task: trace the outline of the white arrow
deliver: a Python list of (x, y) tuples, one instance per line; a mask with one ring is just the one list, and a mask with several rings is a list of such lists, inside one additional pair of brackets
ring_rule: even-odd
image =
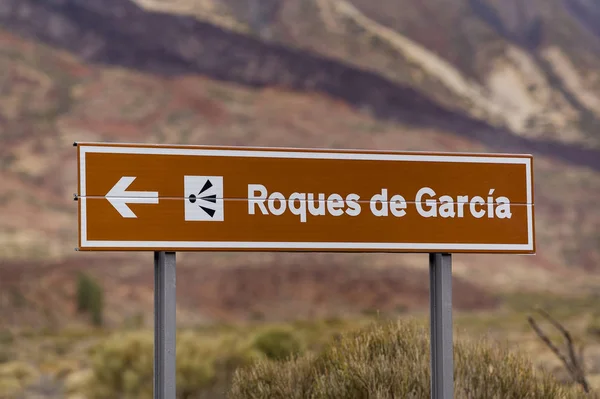
[(136, 178), (137, 177), (121, 177), (121, 178), (106, 195), (105, 197), (119, 213), (123, 218), (137, 218), (137, 215), (129, 208), (127, 204), (159, 204), (158, 192), (144, 191), (126, 191), (127, 189)]

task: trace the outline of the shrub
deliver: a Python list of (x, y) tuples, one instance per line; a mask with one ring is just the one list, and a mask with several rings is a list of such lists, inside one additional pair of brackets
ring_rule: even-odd
[(0, 365), (1, 365), (10, 361), (14, 359), (14, 355), (12, 351), (3, 345), (0, 345)]
[(26, 363), (14, 361), (0, 365), (0, 394), (3, 397), (14, 397), (25, 388), (36, 381), (39, 376), (37, 371), (33, 367)]
[(14, 341), (14, 337), (12, 333), (8, 330), (0, 330), (0, 365), (1, 365), (10, 361), (13, 360), (14, 356), (11, 346), (12, 342)]
[[(250, 367), (239, 369), (235, 374), (229, 395), (230, 399), (257, 398), (315, 399), (328, 398), (430, 398), (429, 347), (429, 335), (427, 330), (413, 323), (376, 325), (353, 335), (347, 335), (329, 346), (319, 355), (307, 355), (284, 362), (260, 361)], [(463, 342), (455, 344), (455, 398), (547, 399), (585, 397), (575, 389), (562, 386), (547, 374), (535, 370), (529, 361), (523, 357), (484, 343)]]
[(597, 313), (593, 314), (591, 320), (589, 321), (586, 329), (587, 333), (593, 336), (600, 338), (600, 312), (595, 312)]
[(12, 344), (14, 340), (14, 335), (8, 330), (0, 330), (0, 344)]
[(81, 313), (87, 312), (91, 315), (92, 323), (97, 326), (101, 326), (103, 322), (103, 289), (93, 278), (83, 273), (78, 274), (77, 289), (77, 310)]
[(135, 334), (123, 334), (115, 335), (93, 348), (91, 360), (93, 373), (90, 396), (92, 398), (111, 398), (120, 397), (124, 399), (142, 397), (151, 397), (153, 386), (153, 337), (149, 334), (139, 333)]
[[(234, 369), (241, 365), (246, 365), (261, 356), (251, 349), (251, 345), (229, 337), (209, 338), (191, 331), (177, 332), (176, 350), (177, 354), (176, 373), (177, 399), (187, 399), (204, 397), (210, 391), (210, 398), (223, 397), (226, 387), (230, 382)], [(92, 367), (93, 375), (86, 392), (80, 392), (93, 399), (106, 399), (110, 398), (133, 399), (152, 398), (153, 386), (153, 335), (148, 332), (128, 332), (123, 334), (115, 334), (92, 349)]]
[(266, 355), (267, 358), (274, 360), (284, 360), (291, 356), (299, 353), (302, 349), (302, 345), (300, 341), (293, 332), (286, 329), (278, 328), (274, 328), (258, 334), (255, 338), (254, 343), (254, 347), (261, 352)]
[(139, 329), (143, 327), (145, 322), (144, 318), (144, 314), (141, 312), (138, 312), (126, 317), (123, 322), (123, 325), (124, 329), (128, 329), (133, 330)]

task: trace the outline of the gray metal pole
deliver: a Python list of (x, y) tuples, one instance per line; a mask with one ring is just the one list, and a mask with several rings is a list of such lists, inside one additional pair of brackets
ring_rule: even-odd
[(452, 263), (451, 254), (430, 253), (429, 257), (430, 289), (430, 323), (431, 345), (431, 399), (452, 399), (454, 395), (453, 336), (452, 305)]
[(156, 252), (154, 254), (154, 269), (155, 281), (154, 296), (155, 300), (154, 311), (154, 399), (175, 399), (176, 393), (176, 307), (176, 252)]

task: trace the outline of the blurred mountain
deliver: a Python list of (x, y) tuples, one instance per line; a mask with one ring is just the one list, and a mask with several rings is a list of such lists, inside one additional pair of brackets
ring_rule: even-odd
[[(252, 85), (275, 85), (297, 90), (321, 91), (370, 110), (377, 116), (436, 125), (508, 149), (527, 147), (531, 140), (538, 150), (560, 152), (574, 162), (588, 162), (599, 168), (600, 135), (595, 130), (600, 120), (600, 38), (595, 30), (593, 19), (600, 9), (599, 1), (564, 0), (443, 0), (411, 1), (279, 0), (137, 0), (138, 4), (123, 0), (107, 0), (100, 3), (89, 0), (5, 0), (0, 11), (0, 20), (5, 28), (68, 50), (88, 61), (124, 66), (163, 74), (200, 73), (214, 78)], [(562, 150), (557, 143), (566, 145)]]
[(321, 54), (378, 74), (394, 82), (412, 87), (443, 105), (471, 116), (484, 119), (494, 126), (507, 128), (523, 137), (572, 143), (600, 149), (600, 136), (596, 131), (600, 116), (600, 2), (596, 0), (429, 0), (423, 1), (371, 0), (190, 0), (168, 1), (136, 0), (145, 8), (158, 11), (194, 15), (199, 19), (269, 42)]
[[(67, 258), (72, 272), (77, 230), (76, 209), (72, 196), (76, 189), (76, 161), (72, 141), (103, 141), (315, 147), (534, 153), (535, 158), (537, 256), (457, 256), (455, 275), (492, 290), (537, 289), (568, 290), (593, 284), (593, 273), (600, 270), (600, 135), (600, 0), (285, 0), (1, 0), (0, 5), (0, 263), (0, 282), (17, 281), (14, 271), (23, 268), (35, 276), (36, 264), (51, 264), (54, 271)], [(271, 268), (284, 261), (253, 255), (244, 258), (213, 255), (183, 257), (183, 262), (237, 265), (252, 261)], [(323, 256), (318, 262), (362, 264), (379, 267), (396, 266), (399, 257)], [(111, 287), (131, 283), (145, 255), (134, 255), (112, 262), (131, 265), (122, 278), (110, 274)], [(423, 257), (408, 255), (401, 258), (405, 271), (423, 264)], [(111, 299), (117, 307), (121, 304), (116, 287)]]

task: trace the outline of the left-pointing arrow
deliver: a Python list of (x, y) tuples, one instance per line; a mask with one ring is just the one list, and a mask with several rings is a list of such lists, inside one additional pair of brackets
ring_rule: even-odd
[(137, 215), (129, 208), (127, 204), (159, 204), (158, 192), (144, 191), (126, 191), (127, 189), (136, 178), (137, 177), (121, 177), (121, 178), (106, 195), (105, 197), (119, 213), (124, 218), (137, 218)]

